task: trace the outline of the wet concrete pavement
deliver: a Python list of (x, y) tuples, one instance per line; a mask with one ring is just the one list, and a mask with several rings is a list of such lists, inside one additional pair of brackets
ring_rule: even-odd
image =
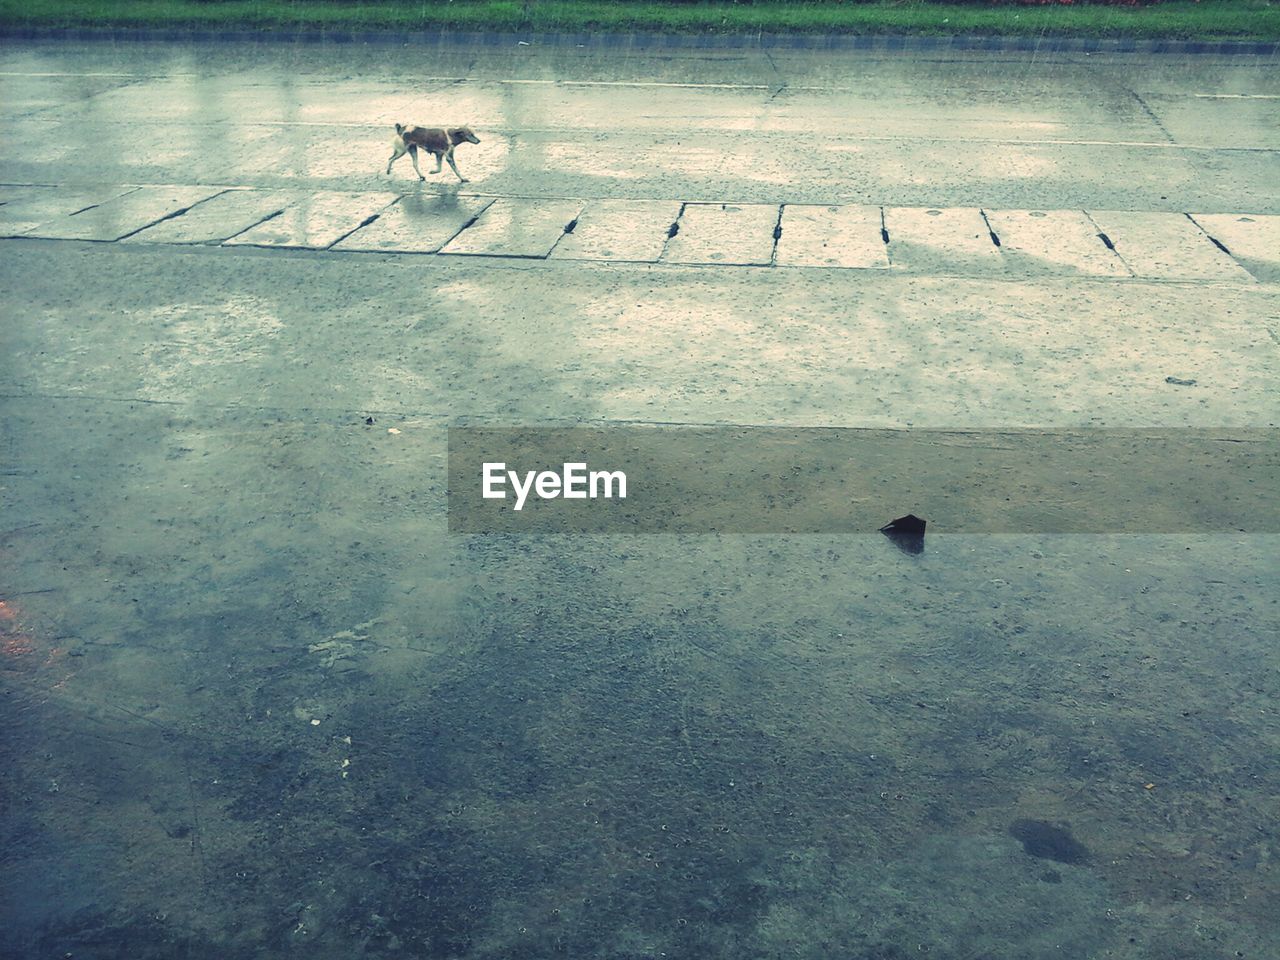
[[(600, 957), (1261, 957), (1278, 937), (1275, 821), (1280, 572), (1274, 535), (930, 536), (923, 554), (905, 555), (881, 537), (518, 537), (449, 535), (445, 521), (445, 430), (451, 423), (635, 423), (877, 427), (1208, 427), (1232, 432), (1276, 425), (1280, 298), (1276, 284), (1277, 71), (1255, 58), (973, 57), (961, 60), (747, 52), (10, 44), (0, 48), (3, 350), (5, 553), (0, 612), (4, 714), (4, 953), (15, 956)], [(380, 176), (395, 120), (471, 122), (484, 142), (457, 154), (468, 185)]]
[[(468, 122), (483, 134), (484, 146), (459, 150), (459, 164), (477, 191), (499, 195), (827, 203), (1280, 213), (1274, 191), (1280, 96), (1274, 65), (1264, 58), (978, 55), (957, 62), (905, 56), (818, 55), (802, 52), (586, 51), (530, 48), (428, 49), (293, 46), (9, 47), (0, 63), (5, 86), (3, 182), (184, 183), (363, 190), (381, 190), (391, 123)], [(403, 160), (391, 179), (403, 186), (411, 175)]]

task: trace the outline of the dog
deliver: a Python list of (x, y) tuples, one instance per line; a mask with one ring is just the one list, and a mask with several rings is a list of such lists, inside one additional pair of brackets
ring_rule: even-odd
[(386, 172), (390, 176), (392, 164), (407, 152), (410, 156), (415, 170), (421, 180), (426, 181), (418, 165), (418, 148), (435, 155), (436, 168), (428, 172), (435, 174), (441, 171), (442, 159), (447, 161), (461, 183), (469, 182), (458, 170), (453, 156), (455, 147), (462, 143), (480, 144), (480, 140), (469, 127), (464, 126), (448, 129), (423, 127), (396, 123), (393, 141), (393, 153), (388, 161)]

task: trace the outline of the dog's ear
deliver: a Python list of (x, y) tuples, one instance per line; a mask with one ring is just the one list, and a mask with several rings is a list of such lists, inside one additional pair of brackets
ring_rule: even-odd
[(395, 128), (398, 135), (402, 135), (405, 129), (403, 125), (397, 122), (395, 125)]

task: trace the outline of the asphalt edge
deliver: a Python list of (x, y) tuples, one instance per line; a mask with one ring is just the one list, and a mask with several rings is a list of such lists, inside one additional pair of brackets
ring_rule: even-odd
[(749, 49), (844, 50), (880, 53), (948, 53), (972, 51), (997, 52), (1278, 56), (1280, 41), (1214, 41), (1159, 39), (958, 35), (934, 36), (830, 34), (728, 34), (594, 33), (519, 34), (488, 32), (444, 31), (413, 32), (321, 30), (275, 31), (269, 30), (174, 28), (60, 28), (0, 26), (0, 40), (54, 40), (84, 42), (242, 42), (313, 44), (359, 44), (393, 46), (545, 47), (549, 48), (738, 50)]

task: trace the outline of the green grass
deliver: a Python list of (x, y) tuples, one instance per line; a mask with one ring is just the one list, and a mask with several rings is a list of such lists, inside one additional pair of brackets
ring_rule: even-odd
[(1280, 40), (1280, 0), (1171, 0), (1151, 6), (963, 4), (907, 0), (799, 2), (792, 0), (760, 0), (754, 3), (714, 2), (674, 3), (651, 0), (606, 3), (601, 0), (418, 0), (359, 2), (332, 0), (0, 0), (0, 25), (49, 27), (260, 28), (275, 30), (482, 30), (506, 32), (658, 31), (676, 33), (756, 33), (957, 34), (1267, 40)]

